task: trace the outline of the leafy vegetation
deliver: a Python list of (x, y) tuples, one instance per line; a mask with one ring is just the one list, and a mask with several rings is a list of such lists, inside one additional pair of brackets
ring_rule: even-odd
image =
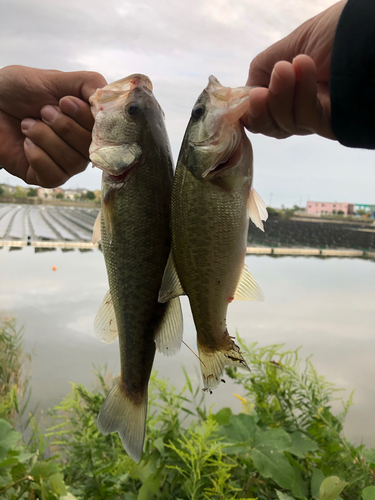
[(205, 398), (199, 387), (194, 386), (185, 372), (186, 386), (179, 392), (168, 382), (153, 375), (150, 385), (150, 405), (143, 458), (139, 464), (135, 464), (124, 451), (117, 434), (102, 436), (96, 428), (96, 417), (111, 383), (111, 377), (103, 370), (97, 370), (97, 388), (93, 390), (72, 383), (72, 392), (51, 412), (51, 425), (45, 434), (41, 433), (34, 419), (28, 421), (32, 436), (27, 443), (16, 428), (20, 422), (20, 403), (27, 392), (27, 385), (22, 378), (22, 341), (13, 322), (6, 321), (0, 327), (1, 366), (0, 379), (0, 497), (6, 500), (27, 499), (56, 500), (93, 499), (150, 500), (154, 499), (197, 500), (232, 500), (236, 499), (259, 500), (336, 500), (375, 500), (375, 450), (353, 445), (343, 436), (342, 427), (352, 400), (344, 401), (342, 412), (334, 416), (331, 406), (337, 395), (337, 389), (318, 375), (309, 358), (303, 362), (298, 351), (286, 351), (281, 344), (262, 348), (254, 344), (241, 346), (252, 373), (228, 369), (228, 374), (240, 388), (243, 411), (236, 416), (228, 407), (216, 412), (205, 408)]
[(267, 210), (269, 217), (279, 217), (283, 219), (290, 219), (290, 218), (295, 216), (296, 212), (303, 211), (306, 209), (300, 207), (296, 205), (293, 206), (293, 208), (286, 208), (283, 204), (281, 209), (276, 209), (271, 207), (267, 207)]
[(85, 198), (89, 200), (95, 200), (96, 197), (94, 192), (90, 191), (87, 191), (87, 192), (84, 197)]
[(30, 197), (37, 197), (38, 195), (38, 189), (36, 188), (29, 188), (28, 193), (27, 191), (27, 196)]
[(22, 187), (17, 185), (14, 191), (13, 196), (15, 198), (27, 198), (28, 194), (28, 191)]

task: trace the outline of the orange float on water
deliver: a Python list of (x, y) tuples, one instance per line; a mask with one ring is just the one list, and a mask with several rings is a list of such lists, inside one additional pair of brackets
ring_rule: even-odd
[(56, 271), (56, 266), (53, 266), (52, 269), (54, 271)]

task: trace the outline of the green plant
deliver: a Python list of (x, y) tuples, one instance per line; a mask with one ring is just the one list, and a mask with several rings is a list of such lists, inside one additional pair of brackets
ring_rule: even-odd
[[(299, 350), (290, 351), (279, 345), (260, 347), (255, 344), (247, 345), (239, 339), (241, 346), (252, 373), (229, 369), (227, 373), (240, 388), (243, 411), (235, 416), (229, 407), (216, 412), (206, 409), (204, 395), (198, 385), (193, 385), (187, 374), (185, 387), (179, 392), (167, 381), (152, 376), (149, 389), (149, 415), (147, 420), (144, 452), (140, 464), (135, 464), (126, 454), (117, 434), (103, 436), (97, 429), (96, 418), (113, 378), (104, 370), (97, 369), (97, 385), (92, 391), (81, 385), (72, 385), (72, 391), (52, 412), (52, 424), (46, 434), (41, 433), (34, 418), (29, 422), (34, 436), (27, 444), (9, 422), (0, 419), (0, 498), (7, 500), (25, 499), (60, 500), (154, 500), (239, 500), (375, 500), (375, 449), (367, 449), (362, 445), (355, 448), (342, 434), (343, 423), (352, 401), (343, 401), (343, 411), (338, 415), (333, 414), (331, 406), (338, 394), (336, 388), (317, 373), (310, 359), (300, 359)], [(9, 373), (18, 373), (22, 347), (15, 325), (7, 322), (1, 346), (7, 346), (8, 371), (1, 372), (6, 383), (0, 397), (0, 407), (5, 408), (4, 401), (17, 384)], [(5, 418), (16, 424), (19, 414), (10, 405), (14, 398), (7, 402)]]
[(16, 421), (20, 422), (25, 412), (30, 396), (30, 391), (28, 391), (29, 379), (27, 375), (27, 364), (30, 360), (30, 356), (23, 353), (22, 330), (17, 330), (15, 318), (11, 317), (0, 316), (0, 417), (8, 420), (12, 422)]
[(86, 199), (91, 200), (95, 200), (96, 197), (94, 192), (90, 191), (87, 191), (86, 195), (85, 196)]
[[(342, 434), (343, 423), (352, 401), (352, 395), (348, 401), (343, 401), (343, 411), (338, 415), (334, 415), (331, 410), (331, 405), (337, 393), (337, 389), (318, 375), (309, 358), (303, 362), (299, 356), (299, 350), (292, 351), (284, 350), (282, 344), (261, 348), (254, 344), (248, 346), (240, 339), (240, 345), (244, 352), (246, 360), (252, 370), (251, 374), (229, 369), (228, 374), (247, 392), (243, 399), (246, 413), (232, 417), (222, 433), (236, 452), (240, 450), (241, 443), (231, 434), (234, 425), (240, 428), (246, 418), (246, 434), (248, 446), (242, 447), (243, 452), (249, 456), (263, 479), (267, 476), (295, 498), (321, 498), (319, 488), (325, 477), (337, 476), (346, 486), (341, 498), (356, 500), (360, 498), (363, 488), (372, 486), (374, 480), (375, 450), (366, 450), (363, 445), (354, 448)], [(274, 462), (277, 454), (277, 467), (272, 468), (270, 462)], [(259, 455), (259, 445), (263, 445), (263, 457)], [(267, 496), (268, 492), (262, 497), (258, 494), (259, 498), (274, 498)], [(257, 484), (256, 489), (262, 489), (261, 484)]]
[[(28, 388), (29, 378), (24, 369), (30, 356), (23, 353), (22, 330), (17, 330), (14, 318), (0, 317), (0, 498), (6, 500), (30, 499), (55, 500), (66, 498), (66, 500), (73, 500), (74, 496), (66, 497), (68, 493), (64, 482), (60, 464), (56, 460), (57, 456), (45, 460), (44, 455), (47, 445), (32, 416), (23, 421), (30, 394)], [(26, 443), (22, 437), (22, 434), (15, 429), (16, 424), (21, 431), (27, 427), (32, 430), (30, 440)]]
[(20, 186), (16, 186), (15, 190), (14, 191), (13, 196), (16, 198), (26, 198), (27, 196), (27, 190)]
[(30, 197), (37, 197), (38, 195), (38, 189), (36, 188), (29, 188), (28, 193), (27, 191), (27, 196)]

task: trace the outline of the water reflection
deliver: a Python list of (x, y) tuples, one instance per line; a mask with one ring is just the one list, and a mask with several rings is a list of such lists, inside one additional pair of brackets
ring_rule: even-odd
[[(346, 389), (346, 397), (355, 388), (354, 407), (349, 411), (345, 432), (352, 439), (374, 446), (375, 438), (375, 365), (374, 361), (375, 347), (374, 306), (375, 301), (374, 262), (357, 259), (323, 259), (300, 257), (271, 258), (266, 256), (249, 256), (246, 263), (266, 295), (265, 303), (233, 302), (229, 307), (228, 328), (231, 335), (237, 330), (246, 341), (267, 345), (274, 343), (285, 343), (287, 348), (293, 349), (302, 345), (302, 356), (313, 354), (313, 362), (319, 373), (326, 376), (328, 380)], [(118, 343), (106, 346), (93, 337), (93, 320), (108, 286), (103, 257), (100, 251), (83, 252), (44, 252), (35, 254), (34, 249), (27, 247), (21, 252), (11, 252), (4, 247), (0, 252), (0, 310), (12, 311), (17, 318), (19, 325), (24, 325), (26, 350), (33, 352), (32, 404), (40, 400), (40, 409), (51, 407), (70, 391), (69, 381), (90, 384), (93, 380), (93, 364), (108, 365), (109, 370), (117, 376), (119, 369)], [(185, 346), (173, 359), (156, 355), (155, 367), (160, 375), (172, 378), (174, 384), (181, 387), (185, 381), (180, 367), (184, 365), (193, 379), (199, 380), (196, 374), (197, 361)], [(235, 412), (240, 410), (240, 402), (232, 395), (240, 389), (227, 379), (211, 396), (207, 395), (207, 405), (215, 404), (216, 409), (230, 404)], [(184, 339), (195, 350), (195, 332), (187, 300), (183, 298), (182, 303), (184, 314)]]

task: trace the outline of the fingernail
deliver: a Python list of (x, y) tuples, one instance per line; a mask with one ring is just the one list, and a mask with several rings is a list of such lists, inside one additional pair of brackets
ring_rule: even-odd
[(274, 68), (271, 75), (270, 86), (269, 88), (273, 94), (277, 94), (280, 93), (284, 86), (284, 82), (283, 81), (280, 77), (276, 70), (276, 68)]
[(63, 112), (63, 113), (67, 114), (72, 117), (74, 117), (78, 107), (73, 100), (67, 97), (64, 97), (60, 102), (60, 107)]
[(23, 120), (22, 119), (21, 126), (21, 130), (22, 132), (26, 132), (30, 127), (36, 123), (36, 120), (35, 120), (31, 118), (27, 118)]
[(31, 139), (27, 138), (26, 138), (24, 142), (25, 145), (29, 147), (31, 147), (35, 146), (35, 144)]
[(51, 105), (46, 105), (48, 106), (44, 106), (41, 110), (41, 116), (45, 121), (49, 122), (53, 122), (56, 116), (59, 112), (58, 108), (55, 107)]

